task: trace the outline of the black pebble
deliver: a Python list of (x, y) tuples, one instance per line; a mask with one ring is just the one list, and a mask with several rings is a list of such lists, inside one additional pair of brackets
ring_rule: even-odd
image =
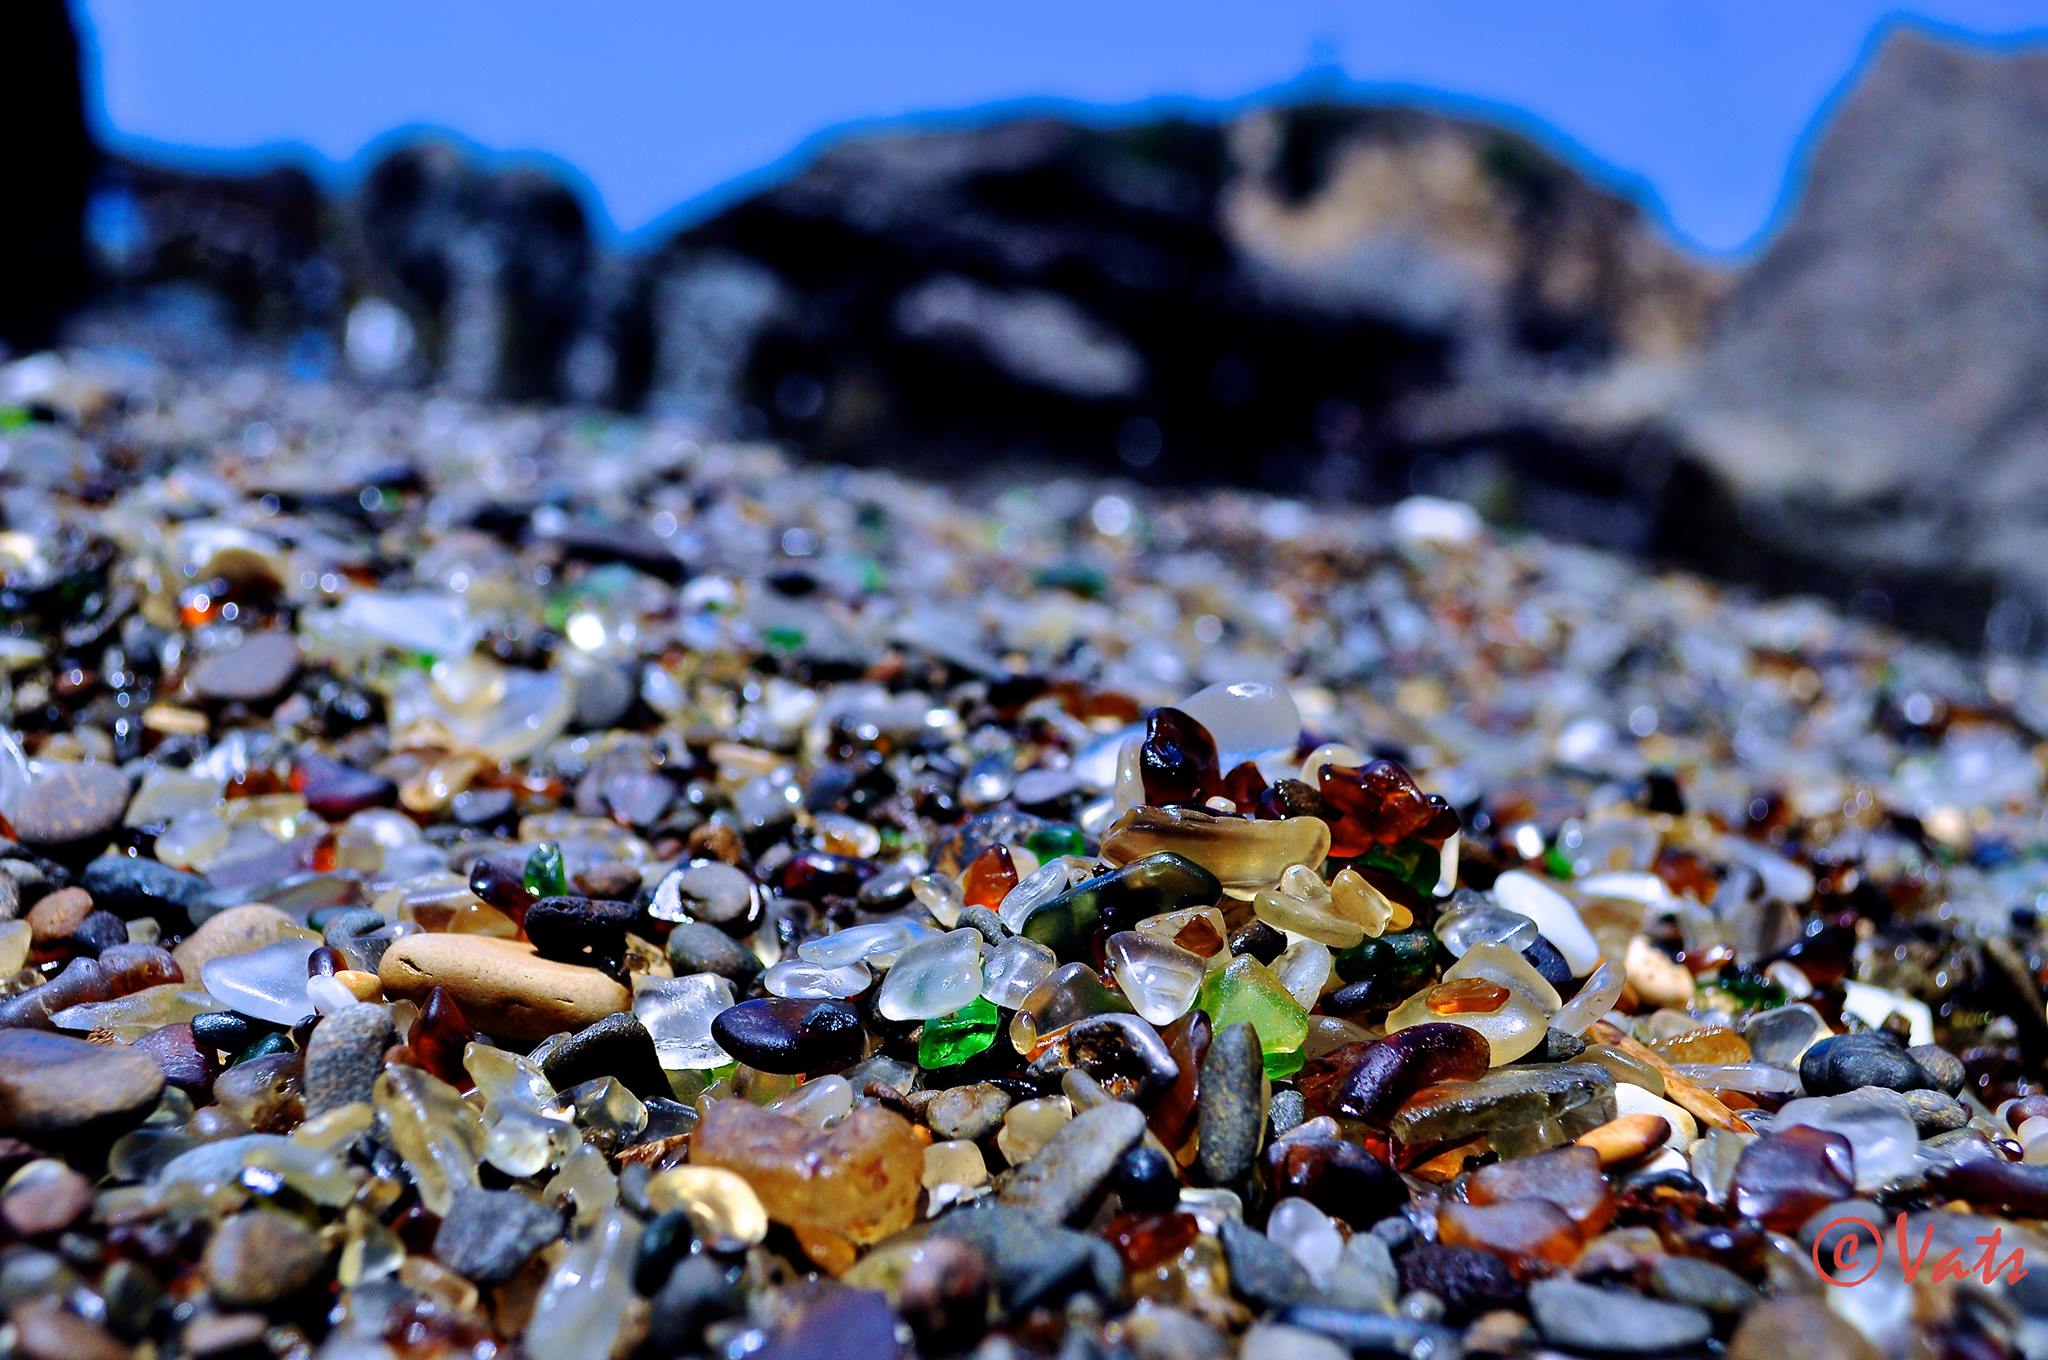
[(859, 1010), (844, 1002), (830, 999), (757, 998), (728, 1008), (713, 1020), (712, 1036), (731, 1057), (761, 1071), (778, 1074), (797, 1074), (836, 1071), (850, 1065), (860, 1057), (866, 1035)]
[(1126, 1212), (1167, 1212), (1177, 1203), (1180, 1190), (1179, 1174), (1169, 1159), (1156, 1149), (1141, 1143), (1122, 1154), (1112, 1171), (1112, 1186)]

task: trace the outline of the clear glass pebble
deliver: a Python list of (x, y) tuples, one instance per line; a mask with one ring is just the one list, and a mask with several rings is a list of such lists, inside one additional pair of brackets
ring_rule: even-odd
[(981, 955), (984, 939), (977, 930), (957, 930), (917, 943), (901, 954), (884, 977), (877, 999), (877, 1008), (886, 1018), (905, 1021), (929, 1019), (957, 1011), (979, 997), (983, 984)]
[(722, 976), (706, 973), (671, 979), (637, 978), (632, 1011), (653, 1037), (659, 1062), (667, 1070), (701, 1070), (725, 1065), (732, 1060), (710, 1035), (713, 1019), (736, 1003), (732, 981)]
[(278, 941), (247, 953), (212, 959), (200, 968), (204, 986), (224, 1007), (273, 1024), (292, 1025), (316, 1010), (308, 995), (308, 959), (320, 942), (296, 939)]

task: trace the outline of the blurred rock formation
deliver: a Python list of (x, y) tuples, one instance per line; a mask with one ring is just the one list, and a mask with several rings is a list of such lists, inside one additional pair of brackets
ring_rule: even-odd
[[(118, 163), (103, 179), (93, 239), (113, 297), (126, 304), (200, 284), (239, 331), (278, 338), (373, 381), (439, 384), (466, 394), (680, 412), (722, 429), (785, 438), (821, 457), (964, 470), (1060, 463), (1165, 483), (1221, 480), (1317, 496), (1449, 493), (1531, 526), (1779, 587), (1838, 595), (1958, 640), (2041, 645), (2048, 596), (2048, 321), (2048, 55), (1989, 55), (1896, 26), (1813, 148), (1810, 178), (1770, 247), (1747, 268), (1726, 271), (1689, 258), (1630, 200), (1525, 136), (1473, 119), (1410, 108), (1307, 101), (1223, 120), (1101, 126), (1044, 118), (846, 138), (791, 175), (648, 247), (620, 253), (594, 244), (579, 192), (539, 168), (504, 169), (435, 141), (393, 150), (346, 201), (329, 201), (295, 170), (238, 180)], [(0, 297), (0, 323), (16, 345), (48, 332), (50, 304), (17, 287)], [(91, 163), (80, 123), (69, 153)], [(30, 26), (63, 8), (31, 3)], [(78, 206), (57, 193), (51, 223)]]

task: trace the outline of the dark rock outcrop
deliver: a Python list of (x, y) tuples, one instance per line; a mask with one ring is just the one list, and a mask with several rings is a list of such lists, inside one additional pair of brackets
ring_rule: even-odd
[(0, 125), (10, 129), (5, 209), (0, 211), (0, 345), (20, 353), (50, 343), (64, 315), (86, 295), (89, 283), (84, 228), (86, 204), (99, 156), (87, 127), (79, 41), (66, 0), (14, 0), (0, 22), (8, 63), (7, 77), (0, 81)]

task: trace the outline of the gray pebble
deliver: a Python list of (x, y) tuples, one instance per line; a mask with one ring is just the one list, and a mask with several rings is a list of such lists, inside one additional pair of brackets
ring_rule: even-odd
[(1216, 1033), (1201, 1065), (1198, 1102), (1199, 1147), (1196, 1166), (1209, 1185), (1222, 1186), (1234, 1183), (1250, 1171), (1256, 1159), (1265, 1122), (1263, 1058), (1255, 1029), (1242, 1021)]
[(1269, 1101), (1268, 1120), (1269, 1137), (1275, 1139), (1306, 1122), (1308, 1114), (1305, 1096), (1297, 1090), (1283, 1089), (1273, 1092)]
[(1000, 1194), (1000, 1203), (1054, 1222), (1064, 1222), (1082, 1210), (1107, 1178), (1119, 1157), (1146, 1133), (1145, 1115), (1135, 1106), (1118, 1102), (1083, 1111), (1059, 1130), (1031, 1160), (1015, 1172)]
[(1927, 1088), (1933, 1084), (1917, 1062), (1891, 1036), (1875, 1031), (1846, 1034), (1822, 1040), (1806, 1052), (1800, 1064), (1801, 1081), (1810, 1095), (1836, 1095), (1871, 1086), (1900, 1091)]
[(1123, 1290), (1124, 1274), (1119, 1257), (1106, 1241), (1087, 1233), (1048, 1224), (1037, 1216), (986, 1201), (941, 1217), (932, 1227), (933, 1234), (957, 1237), (976, 1247), (987, 1261), (1003, 1308), (1018, 1313), (1041, 1305), (1058, 1303), (1078, 1292), (1093, 1293), (1105, 1299), (1116, 1299)]
[(1603, 1354), (1669, 1354), (1700, 1345), (1713, 1335), (1709, 1315), (1695, 1307), (1649, 1299), (1631, 1292), (1598, 1288), (1563, 1277), (1537, 1281), (1529, 1290), (1530, 1310), (1546, 1341), (1571, 1349)]
[(307, 1043), (304, 1070), (304, 1101), (308, 1117), (323, 1114), (356, 1102), (370, 1102), (384, 1053), (397, 1039), (385, 1008), (376, 1004), (349, 1005), (319, 1019)]
[(1907, 1053), (1926, 1073), (1936, 1088), (1950, 1096), (1958, 1095), (1968, 1080), (1967, 1071), (1959, 1057), (1938, 1044), (1909, 1046)]
[(260, 1209), (234, 1214), (217, 1229), (205, 1248), (202, 1263), (209, 1287), (218, 1299), (233, 1306), (262, 1306), (296, 1294), (311, 1285), (325, 1269), (325, 1252), (317, 1235), (296, 1219), (281, 1212)]
[(1221, 1239), (1232, 1289), (1243, 1299), (1263, 1309), (1279, 1308), (1306, 1299), (1314, 1293), (1314, 1285), (1305, 1268), (1285, 1249), (1270, 1238), (1236, 1220), (1225, 1217), (1221, 1223)]
[(1649, 1282), (1652, 1291), (1665, 1300), (1702, 1309), (1714, 1314), (1731, 1315), (1740, 1313), (1761, 1296), (1758, 1288), (1732, 1271), (1710, 1261), (1685, 1257), (1666, 1257), (1653, 1268)]
[(562, 1233), (560, 1212), (514, 1191), (466, 1187), (457, 1191), (433, 1241), (434, 1254), (442, 1263), (483, 1284), (499, 1283), (516, 1274), (532, 1255)]
[(1009, 1093), (990, 1083), (976, 1083), (941, 1091), (924, 1109), (925, 1120), (936, 1138), (943, 1140), (977, 1140), (996, 1130), (1012, 1103)]
[(761, 962), (753, 952), (718, 927), (701, 922), (687, 921), (677, 925), (669, 936), (666, 947), (669, 960), (678, 977), (707, 973), (732, 979), (742, 989), (763, 971)]
[(989, 908), (981, 906), (970, 906), (963, 909), (958, 920), (959, 927), (976, 929), (991, 944), (1000, 944), (1007, 935), (999, 915)]
[(654, 891), (649, 911), (656, 919), (678, 922), (692, 920), (722, 926), (742, 924), (753, 911), (755, 899), (753, 880), (743, 871), (717, 860), (704, 860), (679, 868), (662, 879)]
[(660, 1355), (683, 1355), (691, 1352), (701, 1340), (705, 1325), (739, 1311), (743, 1299), (730, 1269), (708, 1255), (699, 1254), (679, 1260), (651, 1301), (648, 1336), (649, 1350)]

